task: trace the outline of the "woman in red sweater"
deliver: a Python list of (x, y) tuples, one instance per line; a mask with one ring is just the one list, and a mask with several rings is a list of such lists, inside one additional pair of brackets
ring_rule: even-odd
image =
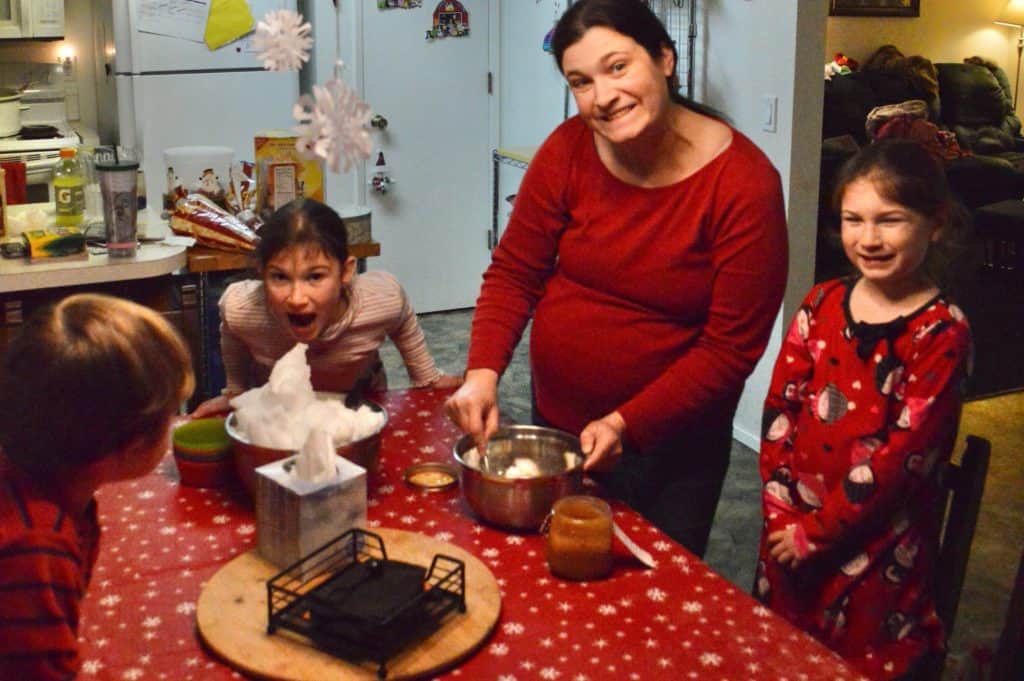
[(511, 219), (487, 271), (474, 316), (465, 383), (447, 403), (449, 416), (482, 445), (498, 427), (497, 384), (529, 319), (533, 318), (530, 351), (536, 421), (580, 434), (588, 471), (672, 537), (697, 554), (703, 554), (728, 463), (734, 411), (745, 380), (763, 352), (781, 300), (786, 277), (787, 241), (780, 177), (763, 153), (734, 128), (677, 93), (676, 49), (658, 18), (638, 0), (581, 0), (562, 16), (551, 40), (555, 57), (581, 112), (558, 127), (538, 150), (521, 184)]

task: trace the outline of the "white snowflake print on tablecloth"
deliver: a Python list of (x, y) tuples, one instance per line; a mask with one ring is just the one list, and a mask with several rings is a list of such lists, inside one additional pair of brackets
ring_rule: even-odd
[(92, 675), (98, 674), (104, 667), (103, 663), (98, 660), (84, 660), (81, 669), (82, 673)]

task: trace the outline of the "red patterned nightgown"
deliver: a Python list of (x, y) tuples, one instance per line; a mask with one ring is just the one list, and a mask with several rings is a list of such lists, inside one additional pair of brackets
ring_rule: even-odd
[[(766, 604), (837, 651), (871, 678), (886, 679), (901, 675), (921, 654), (942, 648), (944, 636), (933, 605), (932, 580), (938, 533), (938, 465), (948, 460), (956, 437), (960, 407), (960, 389), (970, 351), (970, 332), (962, 312), (940, 295), (911, 314), (882, 325), (853, 322), (847, 306), (855, 278), (817, 284), (804, 301), (784, 339), (765, 404), (760, 463), (765, 521), (755, 591)], [(806, 539), (809, 554), (796, 570), (778, 564), (766, 549), (767, 534), (796, 523), (798, 539)]]

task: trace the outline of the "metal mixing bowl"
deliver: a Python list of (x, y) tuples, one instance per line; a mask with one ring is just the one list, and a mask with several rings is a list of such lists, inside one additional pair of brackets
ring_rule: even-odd
[[(252, 443), (239, 431), (232, 411), (225, 423), (225, 428), (231, 440), (235, 467), (238, 477), (251, 498), (255, 499), (256, 481), (255, 468), (296, 454), (297, 451), (264, 447)], [(384, 420), (377, 432), (360, 440), (354, 441), (336, 448), (337, 454), (361, 466), (371, 473), (377, 468), (382, 433), (387, 424), (387, 412), (382, 406), (370, 400), (363, 399), (363, 403), (368, 405), (372, 410), (384, 413)]]
[[(467, 461), (467, 453), (476, 446), (468, 435), (462, 436), (456, 443), (453, 450), (454, 457), (459, 464), (462, 495), (473, 512), (483, 520), (497, 525), (514, 528), (538, 530), (554, 502), (561, 497), (576, 493), (582, 488), (582, 455), (578, 438), (557, 429), (528, 425), (508, 425), (500, 428), (488, 443), (487, 449), (476, 468)], [(542, 474), (537, 477), (513, 479), (501, 475), (518, 458), (528, 458), (536, 464)], [(567, 469), (565, 451), (578, 455), (575, 465)]]

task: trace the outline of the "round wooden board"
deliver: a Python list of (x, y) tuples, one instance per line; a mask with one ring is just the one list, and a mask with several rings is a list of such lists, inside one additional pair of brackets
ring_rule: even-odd
[[(210, 649), (234, 667), (249, 674), (286, 681), (321, 681), (325, 679), (377, 679), (375, 662), (357, 665), (321, 652), (289, 632), (270, 634), (266, 632), (268, 619), (266, 581), (281, 571), (252, 550), (224, 565), (203, 588), (196, 608), (199, 633)], [(501, 610), (501, 597), (496, 578), (480, 560), (457, 546), (422, 535), (402, 530), (376, 528), (371, 531), (381, 536), (389, 558), (427, 567), (438, 552), (464, 561), (466, 570), (466, 614), (455, 613), (431, 636), (387, 661), (387, 679), (407, 679), (436, 673), (467, 657), (481, 645), (496, 625)]]

